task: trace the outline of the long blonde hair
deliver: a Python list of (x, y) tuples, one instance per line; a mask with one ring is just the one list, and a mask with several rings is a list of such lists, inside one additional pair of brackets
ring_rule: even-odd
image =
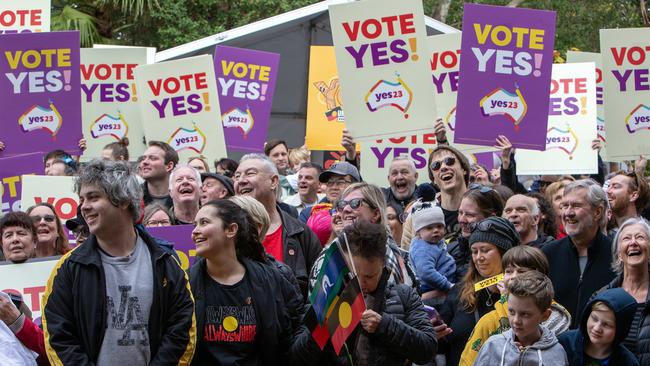
[[(468, 266), (468, 270), (462, 280), (463, 286), (460, 292), (459, 299), (460, 304), (466, 312), (472, 312), (477, 309), (478, 301), (477, 293), (474, 288), (474, 284), (485, 279), (477, 270), (473, 260), (471, 260), (471, 265)], [(500, 255), (499, 261), (500, 265), (504, 254), (503, 250), (497, 247), (497, 249)]]

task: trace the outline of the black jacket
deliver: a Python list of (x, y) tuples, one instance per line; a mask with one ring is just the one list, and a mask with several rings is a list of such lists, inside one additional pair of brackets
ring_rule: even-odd
[(459, 281), (463, 279), (467, 271), (469, 263), (471, 262), (471, 253), (469, 247), (468, 240), (459, 233), (456, 237), (456, 239), (449, 242), (448, 247), (448, 252), (454, 259), (456, 266), (455, 278)]
[(549, 236), (542, 233), (538, 233), (538, 236), (536, 240), (526, 243), (524, 244), (535, 247), (541, 250), (545, 246), (556, 239), (551, 236)]
[(609, 357), (609, 366), (632, 366), (639, 365), (639, 362), (634, 355), (621, 344), (622, 340), (626, 337), (636, 310), (636, 303), (631, 296), (627, 299), (611, 292), (605, 292), (596, 296), (586, 304), (586, 309), (582, 313), (579, 325), (580, 329), (571, 330), (563, 333), (558, 336), (558, 340), (567, 354), (568, 361), (570, 366), (582, 366), (585, 364), (584, 359), (585, 334), (587, 334), (587, 320), (591, 313), (591, 306), (598, 301), (603, 302), (615, 313), (616, 323), (616, 334), (613, 341), (612, 353)]
[[(144, 206), (148, 205), (153, 202), (153, 198), (149, 192), (147, 182), (145, 181), (142, 185), (143, 192), (143, 196)], [(170, 195), (166, 195), (164, 205), (168, 210), (172, 211), (173, 209), (173, 201)]]
[(550, 267), (549, 277), (553, 284), (555, 295), (555, 300), (562, 305), (570, 312), (572, 319), (571, 329), (577, 328), (579, 324), (579, 315), (592, 294), (610, 282), (616, 276), (611, 268), (612, 257), (611, 252), (611, 240), (599, 231), (589, 246), (587, 263), (584, 272), (581, 277), (577, 250), (569, 236), (546, 244), (542, 250), (547, 257)]
[(349, 357), (353, 357), (357, 338), (362, 331), (369, 337), (369, 365), (396, 366), (403, 366), (407, 360), (420, 364), (429, 363), (435, 354), (437, 346), (432, 326), (424, 309), (420, 297), (412, 287), (402, 284), (388, 283), (389, 272), (385, 269), (375, 296), (384, 301), (377, 301), (373, 310), (382, 315), (381, 321), (375, 333), (371, 334), (365, 333), (360, 324), (356, 330), (346, 341), (347, 347), (350, 351), (350, 356), (346, 352), (346, 346), (342, 349), (339, 357), (336, 356), (330, 342), (325, 346), (324, 351), (320, 350), (309, 332), (302, 332), (299, 337), (292, 353), (293, 365), (350, 365)]
[(318, 238), (305, 224), (281, 210), (277, 209), (281, 216), (282, 224), (282, 235), (284, 263), (288, 265), (292, 270), (300, 286), (303, 298), (306, 298), (307, 292), (307, 287), (310, 271), (313, 265), (320, 253), (322, 248)]
[[(642, 311), (639, 321), (639, 329), (634, 340), (635, 346), (636, 346), (635, 355), (638, 359), (641, 365), (650, 365), (650, 289), (649, 289), (644, 308)], [(608, 289), (621, 287), (623, 280), (623, 276), (619, 276), (592, 296), (592, 300), (603, 291)]]
[[(289, 351), (294, 338), (294, 325), (290, 309), (302, 309), (302, 297), (296, 291), (294, 287), (272, 263), (265, 264), (246, 259), (241, 262), (246, 268), (248, 284), (252, 292), (252, 301), (257, 321), (257, 328), (256, 341), (258, 346), (259, 358), (263, 365), (287, 364)], [(205, 315), (206, 306), (205, 299), (205, 279), (207, 275), (205, 259), (201, 258), (190, 268), (190, 280), (196, 304), (197, 338), (200, 343), (204, 336)], [(191, 363), (195, 365), (205, 365), (205, 360), (196, 359)]]
[(461, 355), (470, 336), (476, 324), (481, 317), (494, 309), (493, 304), (497, 302), (500, 298), (500, 294), (491, 292), (487, 289), (480, 290), (477, 294), (477, 309), (473, 312), (467, 312), (460, 303), (459, 297), (463, 286), (463, 282), (458, 282), (451, 290), (439, 310), (440, 315), (445, 323), (454, 330), (451, 334), (447, 335), (441, 343), (441, 347), (446, 355), (447, 365), (458, 365)]
[[(77, 365), (92, 365), (97, 361), (107, 323), (106, 293), (105, 276), (96, 238), (93, 234), (87, 241), (62, 257), (52, 272), (44, 296), (42, 317), (47, 353), (52, 364)], [(148, 233), (138, 227), (137, 232), (146, 244), (151, 254), (154, 284), (148, 327), (151, 355), (150, 365), (188, 364), (193, 356), (196, 340), (196, 323), (194, 313), (194, 305), (187, 275), (170, 253), (162, 249)]]

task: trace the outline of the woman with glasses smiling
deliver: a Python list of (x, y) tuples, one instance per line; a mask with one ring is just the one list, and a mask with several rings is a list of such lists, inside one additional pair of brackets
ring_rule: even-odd
[[(408, 253), (398, 247), (395, 241), (390, 234), (386, 217), (386, 202), (383, 193), (379, 187), (363, 182), (352, 184), (345, 189), (341, 195), (341, 199), (336, 202), (334, 206), (340, 216), (344, 227), (350, 226), (358, 220), (364, 220), (376, 224), (380, 224), (387, 229), (387, 242), (386, 259), (385, 264), (390, 274), (389, 282), (394, 283), (403, 283), (414, 287), (418, 286), (414, 270), (411, 265)], [(318, 273), (322, 264), (323, 254), (322, 252), (315, 262), (310, 274), (309, 287), (310, 293), (315, 283)]]
[(42, 202), (28, 208), (27, 212), (36, 227), (37, 233), (37, 245), (35, 257), (38, 258), (62, 255), (70, 251), (67, 234), (64, 229), (60, 219), (56, 214), (53, 206), (46, 202)]

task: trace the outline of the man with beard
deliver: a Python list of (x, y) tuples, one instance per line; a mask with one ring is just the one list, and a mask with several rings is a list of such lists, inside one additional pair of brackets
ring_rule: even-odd
[(171, 210), (173, 205), (169, 188), (169, 177), (171, 172), (178, 163), (179, 159), (177, 152), (168, 144), (160, 141), (150, 141), (146, 150), (139, 160), (139, 175), (146, 181), (142, 184), (144, 205), (152, 203), (158, 203)]
[(261, 154), (247, 154), (242, 157), (234, 178), (235, 191), (237, 195), (249, 195), (264, 205), (270, 219), (270, 225), (266, 236), (263, 241), (263, 245), (267, 252), (277, 260), (286, 264), (292, 269), (304, 295), (306, 295), (308, 275), (311, 268), (321, 249), (321, 245), (319, 239), (305, 224), (294, 218), (279, 208), (276, 199), (276, 192), (279, 188), (279, 175), (276, 167), (269, 158)]
[(579, 180), (569, 184), (565, 187), (562, 205), (562, 221), (568, 237), (546, 244), (542, 250), (548, 259), (550, 267), (549, 277), (553, 283), (556, 301), (565, 307), (571, 314), (572, 319), (571, 330), (579, 326), (579, 315), (593, 293), (609, 283), (616, 276), (611, 267), (612, 260), (611, 245), (611, 240), (600, 231), (606, 222), (607, 196), (600, 186), (592, 180)]
[(418, 173), (412, 160), (407, 157), (400, 156), (393, 159), (389, 168), (388, 180), (390, 186), (387, 188), (382, 188), (387, 204), (396, 203), (404, 209), (410, 202), (416, 199), (416, 184), (418, 177)]
[(650, 198), (650, 194), (648, 186), (644, 179), (634, 172), (629, 172), (619, 171), (611, 178), (607, 191), (607, 196), (612, 212), (612, 218), (618, 227), (629, 218), (638, 217), (647, 205)]
[(178, 166), (171, 172), (169, 183), (169, 190), (173, 203), (174, 225), (180, 225), (192, 223), (200, 207), (201, 183), (201, 177), (199, 172), (189, 165), (183, 164)]
[(554, 240), (554, 238), (538, 233), (538, 226), (540, 218), (540, 209), (536, 202), (533, 198), (519, 194), (509, 198), (505, 205), (503, 212), (503, 217), (510, 221), (514, 226), (521, 238), (521, 244), (533, 246), (542, 249), (545, 244)]
[(296, 208), (299, 214), (305, 209), (318, 203), (325, 195), (318, 195), (318, 191), (320, 183), (318, 178), (323, 169), (319, 165), (309, 162), (305, 162), (300, 165), (298, 172), (298, 193), (288, 197), (283, 202)]

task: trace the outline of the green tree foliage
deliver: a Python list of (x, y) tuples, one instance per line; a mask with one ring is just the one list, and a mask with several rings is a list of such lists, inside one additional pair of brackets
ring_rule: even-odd
[[(169, 48), (317, 2), (313, 0), (53, 0), (53, 30), (76, 29), (81, 30), (83, 46), (98, 42), (148, 46), (155, 46), (160, 50)], [(451, 0), (423, 0), (426, 15), (435, 17), (454, 27), (461, 29), (463, 3), (468, 2), (495, 5), (506, 5), (530, 8), (555, 10), (557, 14), (557, 24), (555, 48), (563, 54), (571, 48), (595, 52), (599, 52), (599, 29), (606, 28), (644, 27), (643, 7), (647, 13), (648, 3), (644, 0), (475, 0), (471, 1)]]

